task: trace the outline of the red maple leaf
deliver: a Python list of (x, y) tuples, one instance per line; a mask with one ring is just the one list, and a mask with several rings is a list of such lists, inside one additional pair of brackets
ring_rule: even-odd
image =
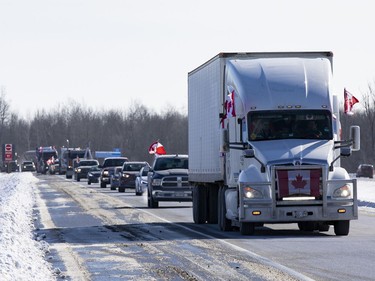
[(293, 180), (291, 184), (297, 189), (302, 189), (306, 186), (307, 182), (304, 180), (302, 180), (303, 178), (304, 177), (299, 174), (296, 176), (296, 180)]

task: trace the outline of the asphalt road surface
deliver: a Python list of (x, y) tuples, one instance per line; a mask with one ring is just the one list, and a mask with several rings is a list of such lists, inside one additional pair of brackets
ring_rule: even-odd
[(298, 231), (296, 224), (268, 225), (257, 229), (254, 236), (242, 236), (238, 231), (228, 232), (221, 232), (216, 225), (197, 225), (193, 223), (191, 203), (161, 202), (159, 208), (153, 209), (148, 208), (146, 194), (136, 197), (133, 189), (122, 193), (106, 188), (100, 188), (98, 184), (87, 185), (87, 181), (76, 182), (59, 175), (36, 175), (40, 179), (35, 211), (39, 236), (44, 238), (50, 245), (49, 259), (53, 266), (61, 270), (60, 278), (67, 280), (222, 280), (374, 280), (375, 272), (375, 213), (360, 213), (360, 219), (352, 222), (349, 236), (339, 237), (334, 235), (333, 228), (324, 233)]

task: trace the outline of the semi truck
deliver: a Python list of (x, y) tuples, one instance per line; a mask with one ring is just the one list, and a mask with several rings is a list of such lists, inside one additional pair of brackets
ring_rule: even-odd
[(42, 146), (36, 148), (35, 152), (37, 160), (36, 163), (36, 169), (37, 173), (39, 173), (46, 174), (49, 169), (50, 164), (54, 162), (55, 159), (58, 159), (58, 153), (55, 147), (54, 146), (50, 146), (42, 147)]
[(358, 218), (357, 183), (340, 164), (340, 158), (350, 156), (352, 152), (360, 149), (360, 127), (350, 126), (347, 140), (341, 139), (341, 131), (338, 96), (333, 93), (333, 52), (261, 52), (255, 53), (220, 53), (188, 73), (188, 127), (189, 181), (193, 188), (193, 219), (196, 224), (216, 223), (223, 232), (239, 228), (241, 235), (253, 235), (257, 227), (267, 224), (296, 223), (301, 231), (328, 231), (333, 224), (335, 235), (349, 235), (350, 221)]

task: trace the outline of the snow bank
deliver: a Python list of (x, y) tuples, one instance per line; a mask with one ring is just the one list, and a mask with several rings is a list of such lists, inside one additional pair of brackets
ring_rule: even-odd
[(2, 281), (25, 280), (57, 280), (54, 276), (50, 265), (44, 258), (45, 254), (48, 249), (48, 245), (43, 241), (39, 242), (34, 239), (33, 208), (35, 201), (34, 192), (35, 184), (38, 180), (30, 173), (13, 173), (9, 174), (1, 174), (0, 177), (0, 278)]

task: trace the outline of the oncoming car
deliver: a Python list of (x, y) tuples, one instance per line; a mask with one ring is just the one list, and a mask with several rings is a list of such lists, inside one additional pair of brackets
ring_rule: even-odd
[(373, 165), (369, 164), (360, 164), (358, 167), (356, 174), (356, 177), (366, 177), (373, 178), (374, 173), (374, 169)]

